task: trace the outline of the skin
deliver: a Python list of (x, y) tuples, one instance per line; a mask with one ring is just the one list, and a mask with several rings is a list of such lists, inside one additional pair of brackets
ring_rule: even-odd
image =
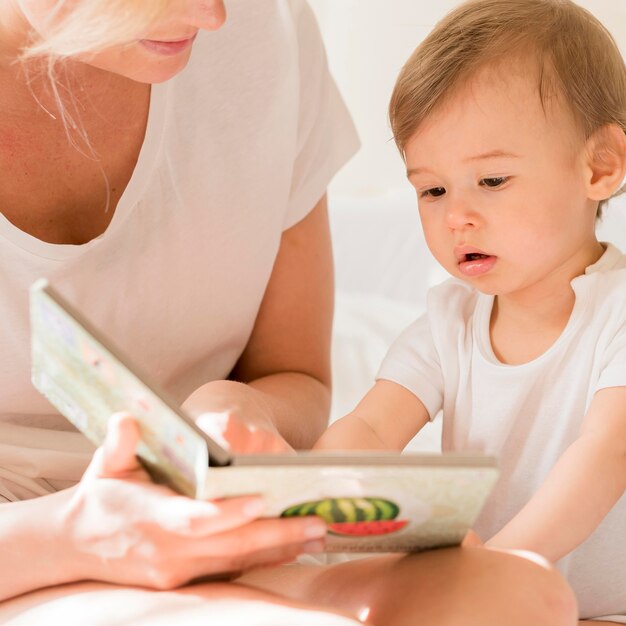
[[(588, 147), (579, 137), (569, 112), (554, 102), (549, 103), (546, 115), (529, 76), (512, 74), (503, 79), (498, 69), (488, 69), (424, 123), (406, 149), (408, 176), (417, 193), (420, 216), (428, 246), (439, 263), (451, 274), (468, 282), (484, 293), (497, 295), (491, 329), (493, 346), (498, 356), (508, 363), (525, 362), (544, 352), (565, 326), (575, 300), (569, 282), (602, 255), (602, 249), (595, 236), (595, 218), (597, 202), (588, 192)], [(481, 276), (469, 277), (461, 271), (455, 255), (455, 246), (470, 245), (498, 258), (494, 269)], [(513, 320), (517, 331), (522, 330), (523, 338), (516, 346), (510, 345), (511, 327), (505, 320)], [(459, 104), (464, 97), (470, 104), (465, 108)], [(429, 154), (427, 165), (419, 154)], [(543, 337), (535, 338), (537, 326)]]
[[(134, 40), (93, 53), (85, 54), (83, 59), (86, 65), (143, 83), (159, 83), (167, 80), (181, 71), (187, 63), (192, 52), (192, 45), (178, 55), (166, 56), (156, 54), (141, 44), (141, 40), (176, 41), (193, 37), (201, 30), (214, 31), (222, 27), (226, 19), (226, 10), (222, 0), (183, 0), (177, 3), (172, 3), (172, 7), (156, 24), (152, 24), (145, 32), (139, 32)], [(1, 10), (2, 24), (5, 31), (9, 32), (11, 45), (22, 45), (32, 30), (43, 39), (62, 21), (65, 13), (70, 12), (79, 4), (79, 0), (67, 0), (61, 13), (52, 11), (58, 0), (8, 0), (8, 5)], [(56, 15), (56, 19), (50, 20), (50, 15)]]
[[(0, 520), (2, 563), (0, 570), (0, 622), (46, 624), (56, 614), (70, 623), (171, 623), (205, 623), (207, 615), (253, 624), (345, 624), (367, 619), (389, 626), (436, 619), (437, 625), (501, 623), (564, 626), (575, 623), (575, 600), (559, 574), (532, 558), (475, 547), (404, 557), (377, 558), (325, 568), (290, 566), (253, 569), (292, 560), (296, 554), (319, 551), (323, 525), (317, 518), (285, 520), (262, 519), (262, 499), (254, 497), (218, 502), (194, 502), (150, 483), (133, 455), (138, 431), (128, 416), (113, 419), (105, 442), (77, 487), (27, 502), (3, 505)], [(104, 232), (134, 168), (145, 131), (151, 83), (168, 79), (185, 66), (187, 54), (168, 59), (146, 55), (141, 38), (170, 40), (190, 35), (197, 29), (214, 30), (223, 22), (224, 6), (220, 1), (187, 0), (178, 5), (178, 10), (124, 46), (62, 63), (59, 77), (75, 97), (76, 110), (111, 185), (108, 209), (103, 218), (104, 197), (98, 189), (96, 168), (68, 143), (63, 125), (50, 114), (56, 105), (32, 65), (30, 89), (21, 68), (13, 63), (30, 30), (46, 37), (45, 18), (53, 0), (13, 0), (0, 4), (0, 134), (0, 165), (8, 167), (0, 183), (0, 204), (7, 219), (26, 232), (51, 243), (83, 243)], [(326, 201), (323, 197), (309, 215), (282, 235), (280, 250), (250, 341), (234, 370), (239, 382), (213, 380), (193, 393), (185, 406), (201, 423), (219, 416), (235, 450), (267, 450), (310, 446), (321, 433), (328, 413), (330, 382), (330, 340), (333, 283)], [(229, 582), (192, 582), (197, 576), (230, 580), (241, 570), (251, 577)], [(124, 143), (113, 142), (111, 129), (124, 128)], [(293, 415), (308, 415), (304, 426)], [(447, 585), (451, 577), (464, 584)], [(414, 589), (417, 575), (424, 581)], [(525, 593), (535, 598), (530, 607)], [(516, 591), (523, 583), (524, 597)]]
[[(436, 260), (452, 275), (468, 282), (481, 292), (496, 295), (490, 325), (492, 349), (501, 362), (513, 365), (529, 362), (544, 353), (562, 333), (574, 305), (575, 295), (569, 282), (601, 257), (603, 249), (594, 236), (598, 201), (610, 197), (626, 176), (626, 140), (620, 127), (606, 127), (587, 140), (581, 137), (569, 111), (557, 99), (542, 105), (530, 72), (510, 70), (511, 63), (483, 69), (469, 84), (456, 92), (423, 122), (407, 144), (405, 153), (409, 180), (416, 190), (420, 215), (427, 243)], [(626, 489), (626, 388), (609, 388), (596, 392), (577, 439), (567, 450), (532, 499), (487, 545), (536, 551), (553, 563), (569, 553), (592, 533)], [(400, 385), (381, 379), (350, 415), (334, 423), (314, 447), (318, 449), (402, 449), (430, 419), (421, 401)], [(496, 258), (485, 272), (467, 272), (464, 245)], [(387, 416), (394, 415), (394, 429), (388, 429)]]
[[(136, 42), (83, 59), (70, 59), (61, 64), (59, 78), (76, 96), (81, 121), (100, 160), (98, 165), (69, 143), (65, 129), (57, 115), (46, 77), (40, 77), (32, 66), (28, 77), (16, 60), (31, 28), (45, 36), (44, 22), (52, 0), (0, 3), (0, 137), (0, 161), (5, 173), (0, 182), (0, 202), (4, 216), (25, 232), (50, 243), (82, 244), (105, 231), (119, 199), (131, 176), (143, 141), (149, 106), (150, 83), (170, 77), (184, 67), (189, 51), (177, 58), (150, 55)], [(236, 450), (271, 450), (310, 446), (324, 428), (330, 401), (330, 341), (333, 283), (326, 201), (323, 197), (307, 217), (282, 235), (281, 245), (252, 336), (235, 369), (239, 381), (213, 381), (191, 395), (187, 407), (206, 422), (215, 414), (225, 415), (229, 445)], [(180, 520), (192, 515), (205, 520), (203, 536), (216, 534), (226, 522), (236, 538), (220, 560), (210, 559), (190, 569), (191, 553), (180, 562), (178, 570), (206, 574), (236, 571), (255, 564), (280, 562), (316, 548), (310, 544), (313, 535), (325, 534), (324, 524), (314, 519), (286, 525), (284, 520), (254, 521), (263, 511), (248, 512), (246, 499), (208, 505), (205, 511), (188, 512), (173, 493), (136, 479), (126, 487), (134, 492), (122, 508), (110, 504), (108, 474), (99, 470), (87, 474), (78, 488), (29, 502), (5, 505), (0, 521), (4, 557), (10, 565), (0, 574), (2, 599), (36, 588), (89, 578), (162, 587), (162, 581), (127, 577), (123, 568), (95, 571), (96, 559), (83, 571), (58, 566), (71, 553), (77, 566), (81, 561), (80, 555), (93, 554), (99, 539), (90, 529), (117, 528), (118, 543), (132, 535), (128, 550), (143, 552), (158, 542), (163, 560), (176, 554), (177, 531), (145, 523), (164, 508), (179, 507)], [(177, 4), (178, 11), (157, 24), (144, 37), (172, 39), (202, 29), (215, 31), (225, 19), (223, 2), (194, 0)], [(98, 166), (103, 168), (112, 187), (107, 211)], [(34, 558), (48, 564), (34, 571), (29, 565)], [(307, 424), (302, 428), (293, 416), (307, 414)], [(41, 529), (41, 519), (55, 522)]]
[[(88, 158), (69, 144), (65, 127), (47, 112), (57, 110), (46, 79), (31, 70), (28, 83), (22, 69), (13, 61), (27, 40), (27, 27), (42, 32), (53, 1), (24, 0), (0, 6), (0, 34), (10, 34), (1, 38), (4, 63), (0, 65), (0, 105), (6, 114), (0, 123), (0, 135), (3, 139), (0, 161), (6, 176), (0, 184), (0, 197), (5, 217), (24, 231), (49, 243), (84, 243), (101, 234), (108, 226), (117, 203), (131, 177), (143, 141), (149, 108), (150, 83), (171, 77), (185, 66), (192, 48), (172, 57), (148, 54), (138, 41), (89, 56), (86, 62), (71, 59), (62, 64), (60, 79), (76, 97), (75, 107), (98, 161)], [(333, 299), (332, 265), (326, 200), (323, 196), (307, 218), (283, 235), (277, 261), (248, 346), (233, 370), (233, 377), (246, 385), (225, 381), (211, 382), (191, 395), (184, 407), (207, 424), (218, 415), (233, 423), (229, 445), (239, 452), (309, 447), (324, 428), (330, 404), (330, 339)], [(197, 32), (199, 28), (215, 31), (226, 19), (223, 2), (193, 0), (176, 5), (179, 10), (152, 27), (145, 37), (169, 40)], [(306, 424), (293, 424), (294, 398), (297, 410), (310, 416)], [(109, 196), (102, 188), (102, 170), (110, 183)], [(263, 432), (261, 437), (250, 437), (250, 429)], [(44, 158), (54, 152), (56, 159)]]
[[(47, 508), (36, 500), (20, 503), (34, 514), (25, 516), (21, 523), (40, 532), (30, 536), (30, 544), (35, 543), (38, 570), (21, 568), (27, 549), (10, 542), (11, 550), (3, 546), (2, 593), (19, 593), (19, 585), (39, 583), (40, 590), (0, 602), (0, 621), (4, 624), (49, 624), (51, 617), (60, 616), (69, 623), (120, 624), (168, 623), (174, 616), (180, 624), (204, 623), (207, 616), (237, 617), (237, 624), (332, 624), (366, 623), (402, 626), (421, 621), (442, 626), (482, 626), (487, 623), (505, 623), (510, 626), (570, 626), (576, 622), (576, 604), (571, 592), (559, 575), (535, 555), (483, 549), (476, 537), (469, 537), (464, 548), (433, 551), (415, 555), (378, 557), (324, 567), (289, 564), (284, 567), (258, 568), (261, 563), (281, 556), (286, 561), (298, 553), (300, 525), (274, 527), (273, 532), (287, 535), (293, 543), (291, 550), (264, 544), (263, 526), (274, 525), (274, 520), (257, 520), (242, 530), (240, 524), (259, 514), (246, 508), (261, 501), (249, 498), (220, 503), (198, 502), (168, 494), (150, 482), (133, 455), (139, 432), (130, 415), (114, 417), (105, 444), (96, 454), (80, 486), (55, 494), (55, 506)], [(209, 568), (222, 579), (231, 579), (223, 573), (240, 568), (249, 571), (234, 582), (201, 582), (174, 589), (198, 573), (209, 574)], [(98, 506), (98, 518), (84, 514), (86, 508)], [(34, 517), (45, 514), (48, 523), (42, 528)], [(118, 583), (70, 582), (81, 578)], [(7, 521), (3, 514), (0, 527)]]

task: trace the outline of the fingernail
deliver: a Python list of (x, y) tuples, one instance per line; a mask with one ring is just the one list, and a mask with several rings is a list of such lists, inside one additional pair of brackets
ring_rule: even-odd
[(308, 542), (303, 545), (303, 552), (311, 554), (312, 553), (319, 553), (324, 551), (325, 547), (325, 542), (319, 539), (317, 540)]
[(245, 515), (252, 518), (256, 518), (262, 515), (265, 510), (265, 502), (261, 499), (257, 499), (249, 501), (244, 507), (243, 511)]
[(317, 522), (315, 523), (311, 523), (305, 528), (304, 532), (304, 536), (309, 539), (317, 539), (325, 537), (327, 531), (326, 524)]

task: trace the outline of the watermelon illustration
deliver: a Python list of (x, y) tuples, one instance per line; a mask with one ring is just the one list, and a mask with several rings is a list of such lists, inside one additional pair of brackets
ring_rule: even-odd
[(329, 524), (328, 528), (329, 532), (337, 535), (354, 536), (358, 537), (367, 536), (383, 535), (398, 531), (405, 527), (409, 521), (405, 520), (380, 520), (378, 521), (352, 522), (344, 522)]
[(407, 522), (395, 519), (399, 513), (399, 506), (390, 500), (376, 497), (363, 497), (361, 498), (330, 498), (302, 503), (288, 508), (282, 512), (281, 517), (287, 517), (317, 515), (325, 520), (331, 533), (348, 536), (361, 536), (380, 535), (398, 531), (406, 526)]

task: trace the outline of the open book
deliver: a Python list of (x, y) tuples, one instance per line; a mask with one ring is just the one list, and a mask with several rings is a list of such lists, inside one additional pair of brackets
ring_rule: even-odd
[(293, 455), (234, 455), (205, 434), (151, 378), (130, 364), (130, 360), (73, 308), (43, 279), (31, 287), (32, 377), (34, 385), (71, 423), (97, 445), (103, 442), (109, 417), (117, 411), (128, 411), (137, 418), (142, 436), (136, 453), (154, 479), (186, 495), (199, 499), (222, 498), (258, 493), (264, 496), (269, 516), (319, 515), (328, 523), (327, 548), (328, 552), (412, 551), (459, 544), (477, 516), (498, 475), (494, 458), (480, 456), (383, 453), (328, 453), (304, 452)]

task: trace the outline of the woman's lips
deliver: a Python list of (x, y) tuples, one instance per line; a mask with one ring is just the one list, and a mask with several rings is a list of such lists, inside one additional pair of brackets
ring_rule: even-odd
[(197, 35), (191, 37), (186, 39), (174, 41), (163, 41), (143, 39), (139, 43), (153, 53), (164, 56), (172, 56), (180, 53), (189, 48), (193, 43)]

